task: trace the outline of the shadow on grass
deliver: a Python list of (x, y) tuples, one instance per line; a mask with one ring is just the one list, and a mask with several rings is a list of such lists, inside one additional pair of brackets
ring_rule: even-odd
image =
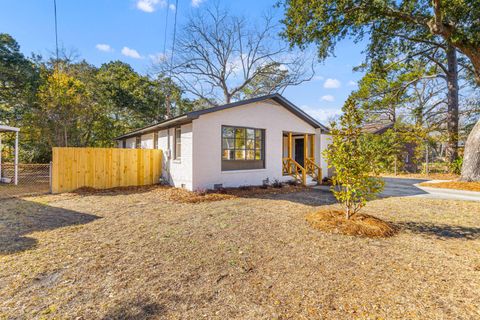
[(126, 302), (125, 304), (118, 306), (110, 311), (101, 319), (106, 320), (134, 319), (146, 319), (157, 318), (165, 313), (165, 308), (160, 304), (149, 299), (144, 298), (140, 298), (135, 301)]
[(63, 227), (88, 223), (99, 218), (97, 216), (66, 209), (49, 206), (48, 205), (21, 199), (11, 199), (7, 200), (2, 200), (0, 208), (0, 254), (10, 254), (27, 250), (36, 246), (37, 240), (24, 235), (34, 232), (50, 230)]
[(280, 193), (270, 193), (256, 195), (254, 194), (245, 196), (245, 198), (269, 199), (278, 200), (282, 200), (301, 204), (315, 207), (320, 206), (333, 204), (337, 202), (335, 198), (331, 192), (317, 189), (303, 189), (305, 190), (290, 192)]
[(436, 237), (442, 239), (458, 239), (475, 240), (480, 239), (480, 228), (474, 227), (455, 226), (451, 225), (439, 224), (439, 225), (427, 223), (413, 222), (400, 222), (395, 224), (404, 229), (417, 234), (422, 234)]

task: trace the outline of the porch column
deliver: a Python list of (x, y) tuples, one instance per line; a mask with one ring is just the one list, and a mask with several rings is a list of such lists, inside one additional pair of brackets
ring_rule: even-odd
[(313, 160), (311, 161), (315, 161), (315, 135), (311, 135), (310, 144), (310, 158)]
[(307, 166), (308, 152), (309, 136), (308, 134), (304, 134), (304, 164), (304, 168), (308, 167)]
[[(287, 151), (288, 156), (288, 160), (292, 159), (292, 134), (290, 131), (288, 134), (288, 148), (287, 146), (288, 152)], [(291, 166), (290, 161), (288, 161), (288, 173), (291, 174), (292, 170)]]

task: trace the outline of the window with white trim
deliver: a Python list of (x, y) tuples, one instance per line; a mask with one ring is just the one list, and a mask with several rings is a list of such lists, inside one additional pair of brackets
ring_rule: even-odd
[(176, 160), (180, 160), (181, 158), (181, 129), (180, 127), (176, 127), (174, 131), (174, 159)]

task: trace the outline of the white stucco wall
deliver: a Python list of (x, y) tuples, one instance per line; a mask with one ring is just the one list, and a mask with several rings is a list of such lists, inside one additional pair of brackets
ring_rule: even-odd
[(193, 140), (192, 123), (181, 126), (181, 159), (173, 159), (174, 133), (174, 128), (162, 130), (158, 132), (158, 148), (163, 151), (162, 164), (163, 172), (162, 176), (172, 185), (179, 188), (183, 186), (188, 190), (192, 190), (192, 155), (193, 149), (192, 144)]
[(141, 136), (141, 149), (153, 149), (154, 147), (154, 140), (153, 142), (154, 137), (154, 133), (150, 133)]
[[(212, 189), (214, 184), (221, 184), (225, 187), (236, 187), (244, 185), (261, 185), (264, 179), (284, 181), (292, 178), (282, 175), (282, 151), (283, 131), (314, 134), (316, 129), (283, 107), (273, 102), (265, 101), (261, 102), (237, 107), (202, 115), (197, 119), (193, 120), (193, 167), (192, 186), (194, 190)], [(227, 171), (221, 172), (221, 125), (239, 126), (265, 129), (265, 169)]]
[(327, 148), (330, 143), (331, 145), (331, 135), (325, 134), (320, 134), (320, 129), (317, 129), (316, 144), (316, 153), (315, 157), (316, 157), (318, 163), (322, 169), (322, 178), (328, 177), (330, 176), (328, 166), (327, 162), (323, 156), (322, 155), (323, 151)]

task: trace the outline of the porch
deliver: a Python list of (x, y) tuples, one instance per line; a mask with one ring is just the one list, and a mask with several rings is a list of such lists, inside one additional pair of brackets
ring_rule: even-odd
[(315, 156), (316, 135), (312, 134), (293, 132), (283, 132), (283, 141), (282, 174), (285, 176), (290, 175), (296, 180), (304, 185), (307, 185), (307, 177), (311, 177), (314, 182), (321, 183), (322, 169), (317, 163)]

